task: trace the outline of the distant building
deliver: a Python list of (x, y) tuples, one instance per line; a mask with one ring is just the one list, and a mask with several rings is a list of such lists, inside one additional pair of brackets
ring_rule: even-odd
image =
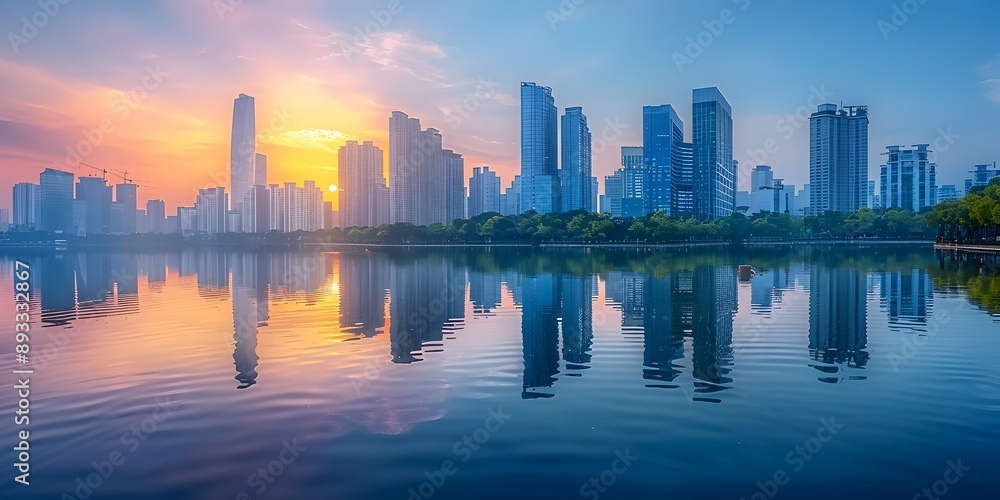
[(177, 231), (186, 236), (199, 232), (199, 225), (197, 209), (196, 207), (178, 207), (176, 217)]
[(766, 165), (757, 165), (751, 173), (751, 189), (750, 193), (751, 201), (749, 213), (753, 214), (764, 211), (768, 212), (772, 212), (776, 211), (775, 200), (776, 196), (773, 190), (775, 186), (773, 172), (771, 167)]
[(727, 217), (733, 212), (737, 178), (737, 165), (733, 157), (733, 130), (732, 107), (717, 87), (694, 89), (692, 118), (694, 161), (694, 194), (695, 216), (701, 221)]
[(253, 185), (249, 190), (244, 201), (241, 214), (241, 232), (246, 233), (267, 233), (270, 229), (270, 194), (266, 186), (259, 185)]
[(146, 206), (146, 213), (148, 232), (153, 233), (168, 233), (166, 226), (165, 203), (161, 200), (148, 200)]
[(620, 168), (612, 175), (606, 176), (604, 188), (605, 193), (603, 196), (604, 202), (601, 207), (601, 213), (608, 213), (614, 218), (622, 218), (622, 202), (625, 189), (625, 168)]
[(286, 232), (286, 214), (285, 189), (276, 184), (271, 184), (268, 186), (269, 198), (269, 207), (270, 211), (269, 218), (270, 230), (282, 232)]
[(621, 150), (623, 175), (622, 217), (640, 217), (647, 214), (645, 201), (647, 197), (646, 192), (646, 183), (647, 179), (645, 166), (645, 158), (643, 148), (634, 146), (623, 146)]
[(444, 196), (439, 202), (443, 205), (444, 217), (437, 220), (446, 225), (457, 219), (462, 219), (466, 218), (465, 207), (466, 194), (465, 185), (465, 177), (464, 158), (460, 155), (451, 150), (443, 150), (444, 172)]
[(955, 185), (943, 185), (938, 187), (937, 194), (937, 202), (940, 203), (950, 201), (955, 201), (961, 198), (960, 194), (957, 189)]
[(73, 229), (73, 212), (74, 188), (73, 183), (74, 177), (73, 173), (47, 168), (40, 175), (40, 195), (38, 208), (40, 212), (40, 229), (44, 231), (70, 233)]
[(339, 224), (343, 227), (376, 227), (389, 223), (388, 200), (388, 190), (383, 169), (384, 162), (383, 152), (370, 141), (359, 144), (355, 141), (349, 141), (338, 150), (339, 165), (338, 170), (338, 212), (340, 216)]
[(12, 189), (13, 213), (13, 225), (16, 230), (23, 231), (29, 231), (39, 229), (41, 224), (39, 207), (40, 201), (40, 186), (36, 184), (22, 182), (14, 185)]
[(876, 185), (876, 181), (870, 179), (868, 182), (866, 194), (866, 202), (865, 206), (870, 209), (877, 209), (876, 202), (879, 196), (879, 193)]
[(115, 228), (117, 233), (130, 234), (135, 233), (137, 229), (137, 185), (129, 183), (124, 183), (115, 185), (115, 204), (120, 205), (123, 216), (123, 225), (119, 228)]
[(521, 176), (517, 174), (512, 181), (510, 186), (501, 195), (501, 200), (500, 204), (501, 208), (501, 214), (505, 216), (510, 215), (515, 215), (520, 213), (521, 203)]
[(997, 169), (995, 164), (990, 169), (991, 165), (975, 165), (973, 172), (973, 178), (965, 180), (965, 193), (968, 194), (973, 188), (982, 187), (988, 185), (992, 179), (1000, 177), (1000, 169)]
[(112, 189), (102, 177), (81, 177), (78, 181), (76, 187), (76, 200), (83, 203), (85, 222), (85, 232), (91, 234), (102, 234), (110, 232), (111, 228)]
[(449, 224), (452, 219), (464, 216), (464, 161), (461, 155), (442, 148), (442, 135), (437, 129), (429, 128), (422, 131), (419, 119), (410, 117), (401, 111), (393, 111), (389, 120), (390, 137), (389, 158), (389, 168), (390, 184), (389, 189), (390, 223), (404, 222), (424, 226), (436, 223)]
[(810, 213), (818, 215), (830, 211), (850, 213), (866, 206), (866, 194), (868, 190), (868, 134), (869, 123), (867, 106), (850, 106), (839, 109), (835, 104), (822, 104), (810, 118), (810, 184), (811, 188)]
[[(196, 216), (195, 231), (211, 234), (225, 233), (227, 229), (228, 197), (223, 187), (200, 189), (194, 208)], [(185, 220), (181, 216), (182, 230)], [(179, 218), (181, 213), (179, 208)]]
[(7, 232), (10, 228), (10, 209), (0, 209), (0, 232)]
[(915, 145), (913, 149), (903, 149), (899, 146), (887, 146), (887, 163), (881, 167), (881, 199), (883, 207), (887, 209), (900, 209), (918, 211), (932, 207), (937, 203), (936, 164), (929, 162), (929, 145)]
[(558, 114), (551, 88), (538, 85), (532, 82), (521, 82), (521, 203), (519, 214), (532, 210), (542, 214), (557, 212), (561, 209), (560, 194), (560, 182), (558, 168)]
[(592, 137), (587, 122), (587, 118), (580, 107), (569, 107), (562, 118), (562, 167), (560, 171), (561, 181), (561, 211), (566, 212), (583, 209), (589, 211), (596, 210), (592, 203), (592, 148)]
[(468, 216), (472, 218), (484, 213), (492, 212), (501, 213), (501, 194), (500, 190), (501, 182), (500, 178), (488, 166), (474, 167), (472, 176), (469, 181)]
[(683, 124), (671, 105), (643, 106), (643, 144), (644, 192), (644, 214), (664, 211), (667, 215), (671, 215), (673, 202), (672, 191), (675, 167), (679, 169), (681, 147), (684, 139)]

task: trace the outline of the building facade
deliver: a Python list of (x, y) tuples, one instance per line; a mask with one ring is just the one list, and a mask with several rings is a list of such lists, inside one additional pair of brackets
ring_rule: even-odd
[(532, 210), (542, 214), (556, 212), (561, 209), (557, 143), (558, 114), (551, 88), (537, 85), (533, 82), (521, 82), (521, 191), (520, 214)]
[(255, 126), (255, 103), (253, 97), (244, 94), (240, 94), (234, 101), (232, 129), (231, 134), (231, 182), (230, 193), (233, 210), (240, 208), (250, 188), (257, 179), (255, 168), (256, 143)]
[(694, 171), (694, 216), (701, 221), (730, 216), (734, 209), (737, 180), (736, 164), (733, 157), (733, 131), (732, 108), (719, 89), (713, 87), (694, 90), (692, 116)]
[(929, 162), (929, 145), (914, 145), (914, 149), (904, 149), (899, 146), (887, 146), (887, 163), (881, 166), (881, 201), (884, 208), (918, 211), (934, 206), (937, 202), (936, 164)]
[(338, 203), (339, 223), (342, 227), (375, 227), (389, 223), (388, 202), (388, 190), (383, 170), (384, 160), (383, 151), (370, 141), (360, 144), (356, 141), (349, 141), (338, 150), (338, 189), (339, 199)]
[(869, 122), (867, 106), (849, 106), (841, 109), (835, 104), (822, 104), (810, 119), (810, 214), (818, 215), (829, 211), (851, 213), (867, 206), (866, 197), (868, 189), (868, 134)]
[(501, 182), (499, 177), (488, 166), (474, 167), (472, 176), (469, 180), (468, 214), (469, 218), (475, 217), (484, 213), (494, 212), (501, 213), (501, 194), (500, 190)]
[(74, 174), (68, 172), (47, 168), (40, 174), (39, 187), (40, 191), (39, 200), (40, 229), (44, 231), (69, 233), (73, 231)]
[(592, 136), (587, 123), (587, 118), (580, 107), (567, 108), (562, 118), (562, 167), (560, 171), (561, 183), (561, 211), (565, 212), (583, 209), (589, 211), (595, 211), (592, 200)]

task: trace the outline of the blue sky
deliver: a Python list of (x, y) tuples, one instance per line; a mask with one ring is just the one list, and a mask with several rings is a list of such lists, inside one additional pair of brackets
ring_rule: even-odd
[[(997, 161), (1000, 111), (1000, 40), (996, 27), (1000, 4), (985, 1), (855, 0), (832, 2), (776, 0), (637, 1), (583, 0), (443, 1), (409, 0), (264, 2), (252, 0), (191, 0), (175, 2), (70, 2), (25, 45), (0, 47), (0, 62), (7, 90), (0, 98), (0, 164), (18, 180), (34, 180), (46, 163), (61, 161), (66, 148), (107, 114), (108, 103), (137, 84), (148, 67), (161, 66), (170, 74), (85, 160), (100, 164), (129, 165), (161, 190), (145, 196), (167, 198), (169, 206), (182, 204), (228, 162), (228, 128), (234, 96), (243, 91), (257, 97), (258, 129), (267, 128), (269, 115), (287, 108), (293, 116), (263, 143), (274, 165), (269, 181), (314, 179), (335, 182), (336, 148), (347, 139), (370, 140), (386, 147), (388, 113), (397, 108), (442, 131), (445, 145), (465, 155), (467, 170), (485, 163), (500, 171), (506, 185), (519, 168), (518, 85), (523, 80), (551, 86), (559, 109), (582, 105), (595, 137), (594, 174), (603, 177), (620, 165), (619, 146), (641, 144), (641, 106), (673, 103), (690, 133), (691, 90), (717, 85), (733, 105), (735, 154), (744, 174), (756, 163), (772, 164), (778, 176), (799, 187), (808, 177), (808, 123), (787, 118), (815, 103), (817, 92), (838, 103), (870, 106), (870, 177), (875, 179), (886, 145), (929, 143), (938, 148), (939, 184), (961, 184), (972, 165)], [(40, 11), (37, 1), (0, 4), (0, 31), (19, 33), (22, 18)], [(0, 190), (0, 207), (9, 204), (9, 189)], [(770, 141), (771, 154), (750, 154)], [(691, 58), (679, 68), (677, 53)], [(691, 39), (703, 43), (688, 53)]]

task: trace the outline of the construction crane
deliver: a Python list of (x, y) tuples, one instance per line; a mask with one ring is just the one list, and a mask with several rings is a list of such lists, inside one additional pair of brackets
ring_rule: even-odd
[(102, 179), (106, 180), (106, 176), (108, 172), (108, 170), (101, 168), (96, 167), (92, 165), (83, 162), (79, 162), (77, 167), (82, 166), (98, 171), (102, 173)]

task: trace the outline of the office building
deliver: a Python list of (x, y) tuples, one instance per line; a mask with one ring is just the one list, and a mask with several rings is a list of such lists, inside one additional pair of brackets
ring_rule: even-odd
[(733, 131), (732, 108), (719, 89), (713, 88), (694, 89), (692, 118), (694, 165), (694, 199), (695, 217), (702, 221), (730, 216), (734, 210), (735, 194), (737, 182), (737, 165), (733, 157)]
[(167, 233), (166, 226), (165, 201), (161, 200), (148, 200), (146, 206), (147, 229), (149, 233)]
[(244, 94), (240, 94), (234, 101), (231, 141), (231, 186), (230, 190), (232, 209), (237, 210), (241, 207), (249, 189), (258, 179), (255, 168), (256, 157), (255, 110), (254, 98)]
[(587, 118), (580, 107), (569, 107), (562, 118), (561, 152), (562, 166), (560, 171), (561, 195), (561, 211), (566, 212), (583, 209), (589, 211), (595, 211), (592, 200), (592, 138), (587, 122)]
[(899, 146), (889, 146), (886, 153), (887, 163), (881, 166), (881, 201), (884, 209), (901, 209), (919, 212), (936, 204), (937, 191), (936, 180), (936, 164), (929, 162), (929, 145), (914, 145), (914, 149), (904, 149)]
[(623, 175), (622, 212), (622, 217), (640, 217), (647, 214), (645, 202), (646, 198), (646, 189), (645, 159), (642, 147), (630, 146), (622, 146), (621, 151)]
[(943, 185), (938, 187), (937, 194), (937, 202), (940, 203), (959, 200), (962, 196), (958, 191), (956, 185)]
[(673, 198), (671, 194), (675, 175), (674, 168), (678, 168), (678, 176), (682, 168), (680, 164), (681, 148), (684, 138), (683, 125), (672, 105), (643, 106), (643, 129), (644, 207), (644, 212), (648, 214), (663, 211), (668, 215), (672, 215)]
[(521, 82), (521, 199), (520, 214), (532, 210), (542, 214), (557, 212), (561, 209), (557, 151), (557, 112), (551, 88), (538, 85), (532, 82)]
[(852, 213), (868, 205), (865, 200), (868, 187), (868, 133), (869, 123), (867, 106), (849, 106), (841, 108), (833, 104), (822, 104), (810, 119), (810, 182), (811, 188), (810, 213), (817, 215), (828, 211)]
[(40, 213), (39, 209), (40, 199), (40, 189), (39, 185), (25, 182), (21, 182), (14, 185), (12, 189), (13, 213), (13, 225), (16, 230), (21, 231), (31, 231), (40, 229)]
[(980, 187), (987, 186), (992, 180), (992, 179), (1000, 177), (1000, 169), (997, 169), (995, 163), (991, 165), (986, 164), (982, 165), (976, 165), (972, 171), (973, 177), (965, 181), (965, 193), (968, 194), (972, 189)]
[(612, 218), (618, 218), (622, 217), (622, 204), (625, 187), (625, 168), (620, 168), (611, 175), (605, 177), (604, 189), (605, 193), (602, 197), (603, 201), (601, 208), (601, 212), (610, 214)]
[(104, 234), (110, 232), (111, 228), (112, 189), (102, 177), (80, 177), (76, 186), (76, 200), (83, 203), (82, 208), (85, 220), (85, 233), (94, 234)]
[(510, 215), (515, 215), (520, 213), (521, 206), (521, 175), (515, 176), (510, 185), (501, 196), (501, 214), (505, 216)]
[(137, 185), (129, 183), (115, 185), (115, 205), (121, 206), (122, 216), (123, 217), (121, 226), (112, 228), (113, 232), (121, 234), (131, 234), (136, 232), (137, 226)]
[(47, 168), (40, 175), (40, 181), (39, 186), (40, 192), (38, 209), (40, 213), (40, 229), (49, 232), (70, 233), (73, 229), (73, 214), (74, 188), (73, 183), (74, 177), (73, 173)]
[[(194, 231), (212, 234), (224, 233), (227, 229), (228, 197), (223, 187), (200, 189), (194, 207), (196, 219)], [(182, 214), (180, 207), (177, 213), (181, 220), (183, 230), (186, 222), (184, 218), (187, 214)]]
[(775, 202), (776, 194), (773, 190), (775, 186), (773, 171), (771, 167), (766, 165), (757, 165), (751, 173), (751, 185), (750, 196), (751, 200), (749, 213), (753, 214), (761, 212), (776, 212), (776, 207)]

